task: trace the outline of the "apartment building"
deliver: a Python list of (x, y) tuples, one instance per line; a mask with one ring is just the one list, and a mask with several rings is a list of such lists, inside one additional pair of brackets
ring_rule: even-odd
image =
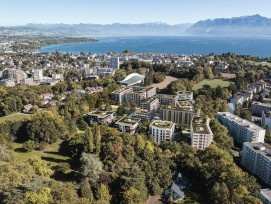
[(256, 115), (261, 116), (264, 110), (265, 111), (271, 111), (271, 104), (262, 103), (258, 102), (254, 102), (252, 103), (250, 108), (253, 115)]
[(146, 119), (148, 120), (152, 120), (155, 114), (155, 112), (154, 111), (150, 111), (145, 109), (136, 108), (134, 112), (128, 116), (131, 117), (138, 118), (142, 120)]
[(111, 124), (116, 117), (116, 113), (111, 111), (93, 111), (95, 112), (88, 113), (87, 116), (90, 124), (94, 124), (92, 123), (96, 122), (100, 124)]
[(262, 113), (261, 126), (264, 127), (268, 127), (271, 131), (271, 111), (265, 111)]
[(157, 111), (157, 110), (159, 107), (159, 99), (155, 98), (151, 98), (141, 101), (140, 107), (142, 108), (140, 109), (143, 109), (151, 111)]
[(248, 171), (259, 178), (264, 182), (269, 185), (271, 185), (271, 150), (269, 147), (262, 143), (255, 143), (245, 142), (243, 145), (241, 163)]
[(179, 91), (178, 90), (177, 95), (179, 101), (187, 100), (192, 101), (193, 99), (193, 92), (189, 91)]
[(235, 142), (242, 144), (245, 142), (264, 142), (265, 134), (266, 130), (260, 127), (255, 124), (241, 118), (229, 112), (217, 112), (217, 118), (222, 125), (226, 126), (229, 131), (230, 135), (233, 136)]
[(121, 131), (124, 132), (130, 133), (130, 134), (134, 135), (137, 131), (139, 127), (139, 124), (141, 120), (137, 118), (128, 117), (124, 117), (122, 118), (115, 123), (115, 128), (116, 128)]
[(191, 124), (190, 131), (191, 142), (191, 146), (201, 150), (203, 150), (208, 147), (209, 147), (213, 140), (213, 134), (209, 124), (210, 119), (206, 117), (194, 116)]
[(191, 103), (192, 102), (186, 101), (181, 101), (178, 106), (170, 106), (162, 105), (160, 108), (160, 112), (159, 110), (161, 120), (171, 121), (183, 127), (190, 128), (191, 122), (194, 115), (194, 108)]
[(119, 57), (111, 57), (109, 61), (109, 67), (112, 68), (118, 69), (120, 65), (120, 62)]
[(119, 105), (122, 105), (125, 101), (125, 94), (131, 92), (132, 90), (132, 88), (130, 87), (124, 87), (126, 88), (122, 88), (111, 93), (111, 99), (118, 102)]
[(111, 96), (112, 100), (118, 101), (120, 105), (125, 102), (126, 103), (135, 103), (139, 105), (141, 105), (141, 103), (142, 101), (152, 97), (155, 96), (156, 92), (156, 88), (152, 87), (143, 87), (136, 86), (132, 87), (126, 87), (121, 89), (114, 92), (112, 92)]
[(155, 97), (158, 99), (160, 104), (163, 105), (167, 105), (176, 106), (178, 99), (177, 95), (171, 95), (161, 94), (157, 94)]
[(155, 120), (150, 124), (149, 128), (149, 132), (150, 134), (153, 138), (156, 143), (161, 144), (161, 142), (166, 141), (172, 141), (174, 137), (175, 125), (175, 123), (168, 121)]

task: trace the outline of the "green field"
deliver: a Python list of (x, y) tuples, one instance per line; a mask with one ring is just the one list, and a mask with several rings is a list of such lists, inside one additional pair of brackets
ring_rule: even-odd
[(15, 151), (15, 154), (17, 161), (21, 161), (22, 162), (34, 156), (36, 156), (40, 157), (44, 160), (48, 161), (51, 165), (52, 166), (54, 166), (61, 162), (67, 162), (67, 161), (69, 158), (65, 156), (61, 155), (61, 154), (59, 151), (60, 144), (64, 141), (59, 140), (59, 141), (51, 145), (48, 145), (45, 150), (41, 151), (37, 150), (35, 150), (31, 152), (23, 152), (22, 149), (23, 144), (19, 143), (12, 143), (12, 146)]
[(201, 89), (204, 85), (210, 85), (212, 89), (213, 88), (216, 88), (219, 84), (222, 87), (228, 87), (232, 82), (220, 79), (206, 79), (202, 81), (201, 82), (196, 84), (197, 85), (194, 85), (192, 89), (195, 90)]
[(8, 121), (18, 121), (32, 117), (31, 116), (30, 114), (16, 113), (14, 114), (2, 117), (0, 117), (0, 123)]

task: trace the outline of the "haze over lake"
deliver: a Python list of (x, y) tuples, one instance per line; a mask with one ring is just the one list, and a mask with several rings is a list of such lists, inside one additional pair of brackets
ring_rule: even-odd
[(75, 53), (83, 52), (88, 53), (94, 53), (98, 54), (110, 52), (121, 52), (126, 49), (130, 50), (133, 52), (141, 52), (164, 53), (187, 54), (208, 54), (212, 53), (219, 54), (230, 52), (240, 54), (254, 55), (261, 57), (267, 57), (271, 56), (271, 36), (263, 37), (252, 37), (218, 36), (141, 36), (137, 37), (129, 36), (127, 37), (97, 37), (98, 41), (96, 42), (75, 43), (52, 45), (42, 47), (38, 52), (53, 52), (57, 50), (66, 53), (68, 52)]

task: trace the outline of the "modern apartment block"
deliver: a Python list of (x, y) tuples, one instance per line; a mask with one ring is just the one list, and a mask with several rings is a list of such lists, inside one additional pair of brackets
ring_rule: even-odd
[(135, 86), (133, 87), (126, 87), (116, 91), (112, 92), (111, 96), (112, 100), (118, 101), (120, 105), (124, 103), (135, 103), (139, 105), (140, 105), (142, 101), (152, 97), (155, 96), (156, 92), (156, 88), (152, 87), (143, 87)]
[(191, 124), (190, 131), (191, 142), (191, 146), (201, 150), (203, 150), (208, 147), (209, 147), (213, 140), (213, 134), (209, 124), (210, 119), (206, 117), (194, 116)]
[(177, 95), (179, 101), (187, 100), (192, 101), (193, 99), (193, 92), (189, 91), (179, 91), (178, 90)]
[(145, 109), (136, 108), (134, 112), (128, 116), (131, 117), (138, 118), (142, 120), (146, 119), (148, 120), (152, 120), (155, 114), (155, 112), (154, 111), (150, 111)]
[(122, 118), (115, 123), (115, 127), (119, 130), (123, 132), (125, 132), (129, 133), (133, 135), (136, 133), (139, 126), (139, 124), (141, 120), (137, 118), (128, 117), (124, 117)]
[(140, 107), (143, 109), (151, 111), (157, 111), (157, 110), (159, 107), (159, 99), (155, 98), (151, 98), (141, 101)]
[(255, 143), (245, 142), (243, 145), (241, 163), (248, 171), (259, 178), (264, 182), (269, 185), (271, 185), (271, 149), (264, 144), (262, 143)]
[(271, 111), (265, 111), (262, 113), (261, 126), (264, 127), (268, 127), (271, 131)]
[(183, 127), (190, 128), (190, 126), (192, 119), (194, 115), (194, 108), (190, 102), (188, 101), (181, 101), (178, 106), (168, 106), (164, 105), (160, 107), (160, 119), (163, 120), (167, 121), (171, 121)]
[(217, 112), (217, 118), (222, 125), (226, 126), (229, 131), (230, 135), (233, 136), (235, 142), (242, 144), (245, 142), (264, 142), (265, 134), (266, 130), (260, 127), (255, 124), (241, 118), (231, 113), (227, 112)]
[(111, 57), (109, 61), (109, 66), (110, 68), (114, 68), (118, 69), (120, 65), (120, 62), (119, 57)]
[(178, 99), (179, 98), (175, 95), (158, 94), (157, 94), (155, 97), (158, 99), (160, 104), (163, 105), (167, 105), (176, 106)]
[(92, 124), (95, 122), (99, 123), (100, 124), (111, 124), (116, 117), (116, 113), (111, 111), (93, 111), (95, 112), (88, 113), (87, 116), (89, 120), (89, 123)]
[(149, 131), (151, 135), (156, 143), (161, 144), (161, 142), (166, 141), (172, 141), (174, 137), (175, 125), (175, 123), (168, 121), (155, 120), (150, 124), (149, 129)]
[(263, 111), (271, 111), (271, 104), (267, 104), (258, 102), (253, 102), (251, 105), (250, 109), (251, 109), (252, 114), (260, 116), (262, 115)]
[(259, 197), (263, 204), (271, 204), (271, 190), (269, 189), (262, 189), (261, 188)]
[(132, 88), (130, 87), (124, 87), (126, 88), (122, 88), (111, 93), (111, 99), (118, 102), (119, 105), (122, 105), (125, 101), (125, 94), (131, 92), (132, 90)]

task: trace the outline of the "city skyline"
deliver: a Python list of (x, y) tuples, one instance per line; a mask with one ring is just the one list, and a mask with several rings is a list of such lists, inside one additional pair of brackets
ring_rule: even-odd
[(231, 0), (220, 2), (213, 0), (202, 1), (196, 0), (188, 1), (172, 0), (159, 2), (152, 0), (147, 1), (139, 0), (135, 2), (130, 0), (119, 0), (112, 2), (105, 0), (101, 0), (97, 2), (81, 0), (76, 1), (68, 0), (61, 0), (57, 1), (49, 0), (45, 2), (30, 0), (23, 1), (15, 0), (10, 0), (10, 1), (2, 3), (2, 10), (0, 14), (0, 25), (5, 26), (24, 25), (28, 23), (62, 23), (69, 24), (88, 23), (101, 24), (124, 23), (130, 23), (134, 24), (152, 22), (163, 22), (169, 24), (195, 23), (200, 20), (219, 18), (228, 18), (241, 16), (258, 14), (266, 17), (271, 18), (271, 15), (268, 8), (271, 8), (271, 1), (265, 0), (260, 1), (246, 0), (239, 0), (237, 1)]

